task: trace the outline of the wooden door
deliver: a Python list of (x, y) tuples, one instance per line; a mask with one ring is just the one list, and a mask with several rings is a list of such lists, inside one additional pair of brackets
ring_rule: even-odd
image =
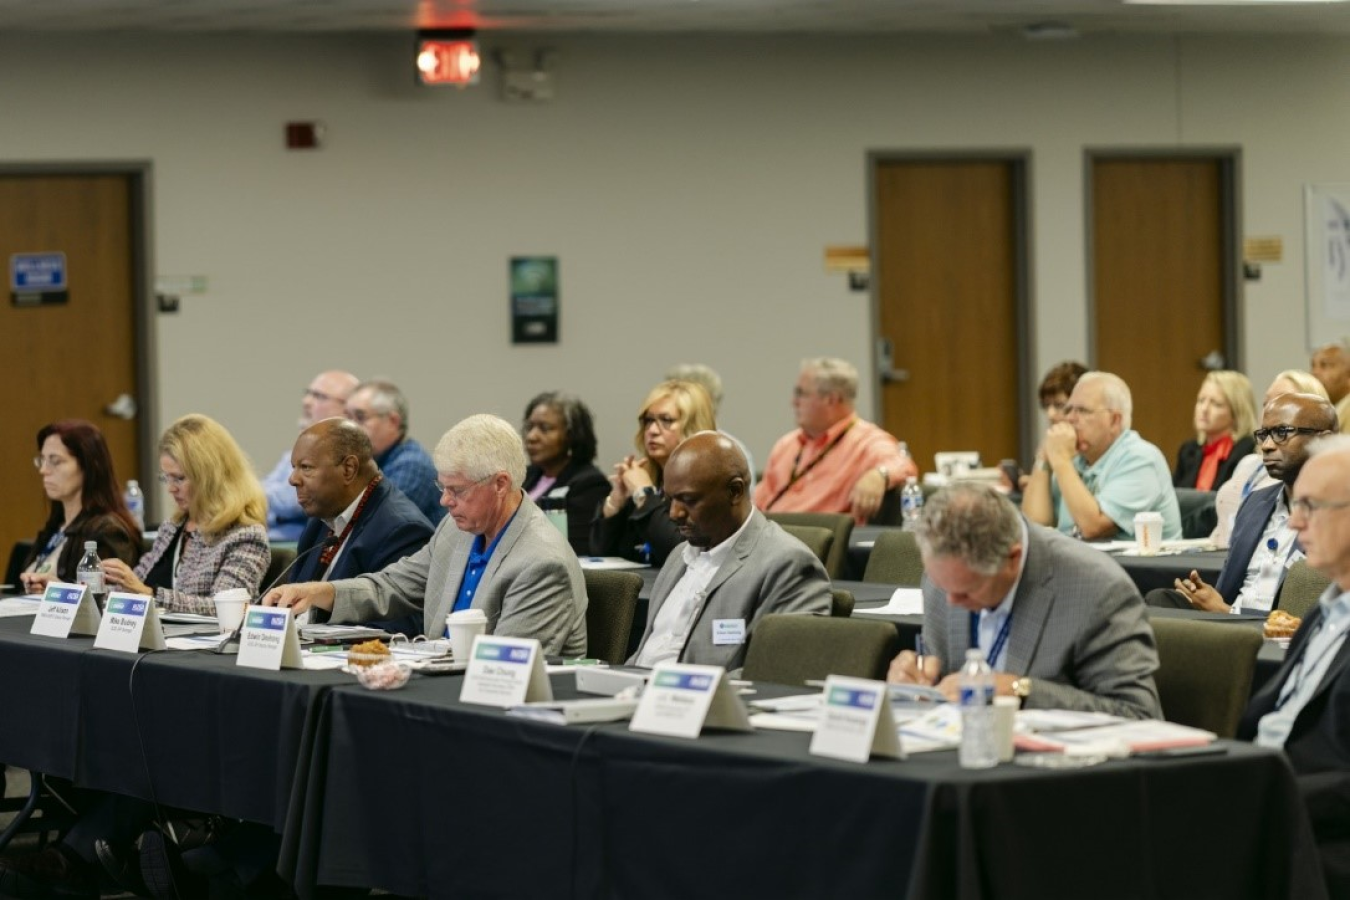
[(1095, 367), (1120, 375), (1132, 389), (1134, 427), (1174, 464), (1179, 445), (1193, 436), (1193, 405), (1207, 367), (1236, 368), (1234, 331), (1227, 310), (1236, 306), (1226, 296), (1235, 291), (1235, 256), (1229, 245), (1236, 230), (1228, 218), (1232, 206), (1223, 158), (1097, 158), (1092, 161), (1091, 246)]
[(1011, 160), (882, 160), (874, 162), (874, 214), (873, 259), (878, 337), (892, 347), (889, 375), (884, 360), (878, 364), (884, 428), (907, 443), (921, 471), (932, 471), (935, 452), (977, 450), (986, 466), (1019, 456), (1019, 418), (1028, 401), (1024, 396), (1019, 296), (1023, 270), (1017, 197), (1021, 196), (1021, 167)]
[[(42, 175), (0, 175), (0, 257), (6, 264), (6, 295), (0, 307), (0, 334), (5, 336), (6, 383), (4, 440), (0, 442), (0, 469), (5, 487), (0, 505), (0, 557), (6, 559), (16, 539), (32, 539), (47, 516), (48, 504), (31, 461), (36, 454), (36, 432), (44, 425), (59, 418), (83, 418), (101, 427), (110, 445), (116, 474), (121, 481), (138, 476), (138, 422), (109, 415), (103, 409), (122, 393), (138, 397), (136, 373), (137, 341), (133, 255), (131, 178), (126, 175)], [(67, 255), (68, 299), (63, 305), (15, 306), (8, 291), (11, 254), (57, 252)]]

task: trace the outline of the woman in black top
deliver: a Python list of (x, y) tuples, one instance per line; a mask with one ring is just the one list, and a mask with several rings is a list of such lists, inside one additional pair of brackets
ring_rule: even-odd
[(132, 566), (140, 559), (141, 537), (139, 527), (127, 509), (118, 487), (109, 450), (101, 431), (88, 421), (70, 419), (52, 422), (37, 433), (38, 455), (33, 459), (50, 504), (50, 516), (38, 534), (20, 575), (26, 592), (41, 592), (52, 579), (74, 584), (85, 541), (95, 541), (100, 559), (118, 558)]
[(661, 383), (651, 390), (639, 411), (635, 445), (641, 456), (630, 455), (614, 466), (610, 480), (611, 490), (595, 516), (591, 531), (591, 552), (601, 556), (618, 556), (660, 567), (672, 550), (684, 540), (669, 517), (669, 500), (662, 493), (663, 469), (670, 455), (683, 439), (699, 432), (716, 428), (711, 399), (704, 388), (691, 382), (674, 380)]
[(591, 517), (610, 486), (603, 473), (593, 464), (597, 449), (597, 441), (590, 411), (577, 397), (561, 392), (544, 392), (532, 399), (526, 407), (522, 431), (525, 450), (530, 459), (522, 489), (551, 517), (560, 513), (566, 520), (566, 537), (577, 555), (588, 555)]

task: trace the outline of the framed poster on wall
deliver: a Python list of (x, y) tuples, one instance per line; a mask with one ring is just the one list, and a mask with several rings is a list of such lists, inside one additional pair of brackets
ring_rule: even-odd
[(1305, 187), (1305, 246), (1307, 323), (1309, 348), (1314, 348), (1350, 335), (1350, 183), (1335, 184), (1310, 184)]

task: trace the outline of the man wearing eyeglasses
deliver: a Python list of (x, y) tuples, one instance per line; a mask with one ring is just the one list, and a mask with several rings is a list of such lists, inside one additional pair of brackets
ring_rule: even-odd
[(361, 383), (352, 392), (345, 405), (345, 415), (363, 428), (370, 438), (376, 462), (382, 473), (410, 499), (435, 526), (446, 514), (439, 502), (440, 492), (434, 488), (436, 471), (429, 454), (416, 440), (408, 436), (409, 406), (406, 396), (393, 382), (383, 379), (373, 379)]
[(820, 358), (804, 360), (793, 394), (793, 406), (798, 428), (779, 439), (772, 448), (763, 477), (752, 493), (755, 507), (765, 512), (822, 512), (851, 514), (861, 524), (878, 512), (887, 490), (904, 484), (907, 477), (918, 474), (913, 461), (899, 454), (897, 440), (880, 427), (857, 416), (854, 405), (858, 381), (857, 368), (842, 359)]
[(1182, 537), (1180, 515), (1168, 464), (1162, 452), (1131, 428), (1132, 400), (1128, 386), (1115, 374), (1089, 371), (1078, 380), (1063, 413), (1066, 419), (1049, 427), (1042, 444), (1044, 461), (1038, 459), (1024, 491), (1022, 510), (1029, 520), (1090, 541), (1133, 538), (1135, 516), (1142, 512), (1159, 512), (1163, 517), (1163, 538), (1171, 540)]
[(420, 615), (427, 638), (443, 638), (449, 612), (472, 608), (484, 611), (488, 634), (538, 639), (546, 656), (578, 657), (585, 654), (587, 596), (580, 565), (565, 537), (521, 490), (526, 464), (523, 445), (514, 426), (495, 415), (474, 415), (457, 424), (441, 438), (435, 450), (436, 484), (448, 514), (422, 549), (372, 574), (344, 580), (286, 585), (268, 592), (262, 604), (293, 608), (297, 614), (313, 607), (329, 611), (333, 623), (358, 623)]
[(1291, 492), (1308, 457), (1309, 444), (1318, 437), (1336, 432), (1339, 418), (1330, 402), (1314, 394), (1282, 394), (1272, 399), (1263, 410), (1261, 426), (1254, 434), (1267, 473), (1281, 483), (1251, 492), (1236, 513), (1228, 555), (1214, 586), (1207, 585), (1195, 570), (1175, 583), (1175, 590), (1152, 590), (1146, 599), (1150, 605), (1200, 609), (1215, 612), (1270, 612), (1289, 567), (1304, 556), (1290, 514)]
[(1345, 641), (1350, 625), (1350, 436), (1336, 435), (1315, 441), (1292, 491), (1289, 516), (1311, 568), (1330, 578), (1332, 582), (1294, 636), (1281, 669), (1252, 699), (1239, 726), (1238, 736), (1268, 747), (1283, 749), (1297, 775), (1322, 855), (1323, 868), (1331, 896), (1350, 896), (1350, 644)]
[[(308, 519), (297, 499), (295, 489), (288, 483), (292, 472), (291, 449), (288, 445), (275, 467), (262, 480), (267, 502), (267, 524), (271, 541), (294, 541), (298, 539)], [(331, 370), (316, 375), (302, 396), (302, 411), (298, 423), (299, 430), (303, 431), (322, 419), (343, 415), (345, 402), (358, 383), (357, 377), (346, 371)]]

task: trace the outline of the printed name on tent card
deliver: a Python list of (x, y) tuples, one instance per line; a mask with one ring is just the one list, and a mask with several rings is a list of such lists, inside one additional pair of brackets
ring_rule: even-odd
[(101, 619), (96, 604), (87, 591), (87, 585), (56, 582), (48, 582), (30, 631), (31, 634), (65, 638), (72, 634), (81, 635), (97, 635)]
[(276, 671), (284, 667), (298, 669), (303, 667), (297, 629), (291, 608), (255, 607), (250, 606), (246, 610), (236, 665)]
[(461, 702), (505, 708), (528, 702), (552, 701), (553, 697), (538, 640), (478, 635), (472, 646), (464, 683), (459, 698)]
[(827, 678), (822, 695), (821, 715), (809, 751), (814, 755), (864, 763), (872, 756), (904, 758), (896, 726), (892, 714), (887, 686), (884, 682), (831, 675)]
[(663, 664), (654, 668), (629, 726), (632, 731), (696, 739), (705, 727), (744, 731), (752, 730), (745, 707), (730, 685), (723, 667), (689, 664)]
[(153, 598), (149, 596), (117, 592), (113, 592), (108, 595), (104, 613), (95, 638), (94, 647), (132, 653), (136, 653), (140, 650), (162, 650), (166, 648), (163, 630)]

